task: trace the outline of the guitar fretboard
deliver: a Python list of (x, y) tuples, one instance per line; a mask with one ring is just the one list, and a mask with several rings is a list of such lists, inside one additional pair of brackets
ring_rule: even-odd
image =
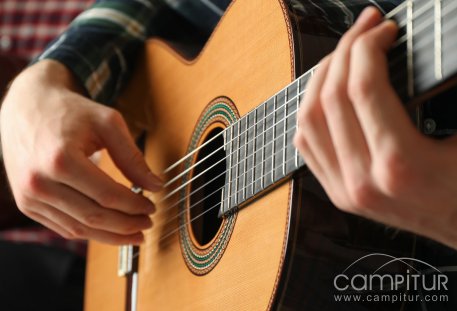
[(296, 114), (305, 89), (305, 85), (314, 71), (310, 71), (292, 83), (252, 111), (240, 119), (226, 130), (225, 143), (227, 158), (227, 164), (226, 185), (224, 189), (224, 195), (223, 214), (257, 194), (304, 165), (304, 161), (293, 145), (293, 139), (297, 125)]
[[(296, 114), (304, 94), (306, 85), (316, 68), (314, 67), (266, 101), (231, 125), (225, 131), (225, 144), (227, 169), (220, 214), (225, 215), (251, 198), (285, 178), (305, 164), (293, 144), (293, 138), (297, 129), (297, 119)], [(389, 13), (386, 18), (395, 20), (400, 29), (398, 38), (388, 56), (391, 82), (401, 99), (405, 102), (428, 91), (453, 76), (457, 70), (457, 62), (453, 53), (457, 47), (457, 18), (453, 18), (457, 13), (457, 0), (408, 0)]]

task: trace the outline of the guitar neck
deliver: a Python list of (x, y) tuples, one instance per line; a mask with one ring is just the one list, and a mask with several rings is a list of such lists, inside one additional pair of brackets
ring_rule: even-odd
[[(227, 156), (227, 173), (220, 215), (228, 213), (305, 165), (304, 161), (293, 144), (293, 139), (297, 126), (297, 119), (296, 115), (308, 81), (316, 69), (314, 67), (256, 108), (241, 118), (225, 130), (225, 148)], [(395, 20), (399, 26), (398, 38), (388, 55), (390, 78), (393, 86), (400, 97), (405, 103), (444, 82), (454, 75), (457, 69), (457, 63), (453, 52), (457, 43), (457, 36), (453, 35), (457, 30), (457, 20), (451, 17), (457, 10), (457, 0), (411, 0), (404, 2), (388, 14), (385, 18)]]
[(306, 83), (315, 71), (311, 70), (296, 80), (240, 119), (225, 130), (225, 148), (227, 156), (227, 166), (226, 183), (223, 193), (223, 203), (219, 214), (225, 214), (276, 183), (304, 165), (304, 161), (292, 143), (297, 125), (296, 115), (305, 90)]
[(453, 16), (457, 11), (457, 0), (410, 0), (404, 2), (385, 17), (395, 20), (399, 26), (399, 36), (388, 56), (392, 84), (401, 98), (406, 102), (427, 92), (454, 76), (457, 70), (457, 64), (454, 53), (457, 42), (457, 37), (455, 33), (457, 29), (457, 21)]

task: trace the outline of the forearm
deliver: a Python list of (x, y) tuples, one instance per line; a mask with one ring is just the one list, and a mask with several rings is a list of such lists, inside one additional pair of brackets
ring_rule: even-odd
[(64, 65), (58, 61), (45, 59), (27, 68), (21, 73), (16, 78), (11, 84), (10, 88), (21, 86), (34, 85), (39, 84), (40, 86), (60, 89), (58, 88), (69, 90), (84, 95), (86, 93), (85, 89), (81, 84), (77, 77), (73, 73), (73, 72)]
[(57, 61), (66, 66), (72, 73), (91, 99), (101, 103), (111, 105), (126, 83), (134, 67), (136, 56), (151, 31), (150, 24), (157, 10), (156, 6), (144, 1), (107, 0), (99, 2), (76, 18), (67, 30), (50, 45), (34, 62), (50, 59)]

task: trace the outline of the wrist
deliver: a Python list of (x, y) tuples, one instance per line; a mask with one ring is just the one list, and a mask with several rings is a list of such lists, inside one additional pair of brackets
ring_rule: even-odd
[(82, 95), (86, 94), (85, 90), (70, 70), (65, 65), (53, 60), (42, 60), (26, 69), (16, 77), (11, 86), (20, 85), (30, 86), (31, 85), (39, 85), (48, 89), (64, 89), (78, 93)]
[[(14, 79), (5, 95), (0, 107), (0, 118), (4, 124), (9, 117), (28, 111), (23, 117), (30, 116), (33, 120), (33, 114), (38, 113), (51, 103), (64, 102), (65, 94), (76, 94), (85, 95), (85, 91), (80, 85), (75, 77), (70, 70), (61, 63), (51, 60), (43, 60), (27, 68), (23, 71)], [(43, 106), (44, 102), (48, 104)]]

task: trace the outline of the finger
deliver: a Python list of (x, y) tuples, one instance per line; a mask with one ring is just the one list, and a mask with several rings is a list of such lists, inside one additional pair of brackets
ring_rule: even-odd
[(55, 157), (57, 158), (48, 173), (50, 179), (60, 182), (70, 187), (96, 202), (101, 206), (133, 215), (140, 214), (148, 214), (154, 212), (155, 208), (151, 201), (140, 195), (135, 194), (126, 187), (116, 182), (94, 164), (83, 154), (69, 150), (65, 150), (62, 155)]
[(144, 235), (140, 232), (132, 234), (123, 235), (90, 228), (80, 223), (74, 219), (49, 205), (41, 202), (35, 202), (34, 209), (27, 214), (31, 217), (44, 225), (54, 230), (63, 236), (68, 239), (94, 239), (105, 243), (118, 245), (131, 244), (138, 245), (144, 241)]
[(324, 85), (322, 91), (322, 104), (329, 127), (330, 133), (342, 171), (345, 181), (351, 185), (359, 181), (359, 176), (364, 175), (369, 164), (370, 158), (368, 150), (362, 130), (348, 95), (348, 79), (350, 64), (349, 65), (351, 51), (354, 41), (363, 33), (374, 26), (379, 23), (381, 16), (378, 10), (374, 8), (369, 8), (364, 10), (357, 22), (345, 35), (342, 39), (336, 50)]
[(350, 91), (349, 95), (354, 103), (357, 116), (367, 139), (368, 146), (371, 152), (378, 150), (382, 143), (386, 142), (390, 143), (394, 136), (398, 144), (405, 146), (411, 142), (416, 132), (401, 102), (389, 82), (387, 66), (386, 53), (392, 45), (397, 35), (397, 26), (391, 21), (386, 21), (368, 32), (356, 42), (352, 54), (351, 69), (349, 79)]
[[(27, 216), (39, 223), (57, 233), (61, 236), (66, 239), (71, 239), (72, 236), (69, 231), (68, 231), (61, 226), (54, 222), (44, 217), (37, 213), (33, 212), (28, 212)], [(38, 205), (38, 209), (42, 209), (42, 203), (34, 203)]]
[(88, 227), (114, 233), (123, 234), (130, 234), (137, 233), (143, 230), (150, 228), (152, 225), (151, 219), (145, 215), (131, 215), (119, 212), (115, 210), (105, 208), (73, 189), (65, 185), (56, 183), (49, 181), (43, 181), (40, 186), (40, 193), (41, 191), (40, 201), (54, 207)]
[(106, 118), (97, 120), (98, 133), (104, 145), (107, 149), (111, 157), (116, 165), (129, 180), (134, 184), (150, 191), (159, 191), (162, 187), (162, 182), (159, 177), (153, 174), (147, 165), (141, 152), (137, 147), (130, 134), (127, 126), (124, 120), (120, 114), (111, 110)]
[(326, 78), (332, 56), (328, 56), (322, 60), (315, 74), (306, 87), (306, 91), (304, 99), (301, 105), (298, 117), (299, 123), (297, 134), (299, 136), (296, 140), (297, 146), (299, 150), (304, 157), (306, 163), (327, 191), (331, 191), (332, 184), (337, 183), (341, 180), (338, 173), (340, 170), (339, 166), (330, 136), (326, 120), (321, 107), (319, 95), (323, 84)]

